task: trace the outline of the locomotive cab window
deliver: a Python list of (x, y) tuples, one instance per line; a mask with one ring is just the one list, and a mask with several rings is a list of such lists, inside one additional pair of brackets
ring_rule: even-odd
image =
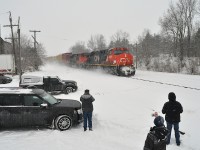
[(119, 55), (125, 53), (129, 53), (129, 51), (127, 50), (115, 50), (114, 53), (115, 55)]

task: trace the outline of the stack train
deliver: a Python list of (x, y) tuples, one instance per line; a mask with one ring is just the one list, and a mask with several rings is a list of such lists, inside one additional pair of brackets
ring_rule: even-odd
[(108, 72), (116, 75), (123, 76), (131, 76), (135, 75), (134, 57), (133, 56), (127, 48), (116, 47), (116, 48), (107, 49), (103, 50), (93, 51), (89, 53), (78, 53), (80, 54), (66, 53), (60, 54), (56, 56), (47, 57), (48, 61), (55, 61), (63, 63), (67, 65), (90, 69), (91, 68), (102, 68)]

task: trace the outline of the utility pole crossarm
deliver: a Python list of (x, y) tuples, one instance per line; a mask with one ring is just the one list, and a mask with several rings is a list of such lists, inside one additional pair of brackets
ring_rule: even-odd
[[(5, 27), (11, 27), (11, 25), (6, 25), (2, 26)], [(12, 25), (13, 26), (19, 26), (17, 25)]]

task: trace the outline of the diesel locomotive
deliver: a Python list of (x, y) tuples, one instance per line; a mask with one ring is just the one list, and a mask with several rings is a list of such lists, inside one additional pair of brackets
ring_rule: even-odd
[(135, 75), (135, 73), (134, 56), (131, 54), (129, 49), (120, 47), (117, 47), (108, 49), (93, 51), (89, 53), (80, 53), (76, 54), (70, 53), (64, 53), (53, 57), (47, 58), (49, 59), (58, 61), (72, 66), (76, 66), (84, 68), (102, 68), (110, 73), (121, 76), (131, 76)]

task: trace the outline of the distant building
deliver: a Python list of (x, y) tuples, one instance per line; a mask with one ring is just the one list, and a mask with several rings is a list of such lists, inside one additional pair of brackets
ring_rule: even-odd
[(0, 36), (0, 54), (12, 54), (12, 44), (8, 42), (4, 41)]

